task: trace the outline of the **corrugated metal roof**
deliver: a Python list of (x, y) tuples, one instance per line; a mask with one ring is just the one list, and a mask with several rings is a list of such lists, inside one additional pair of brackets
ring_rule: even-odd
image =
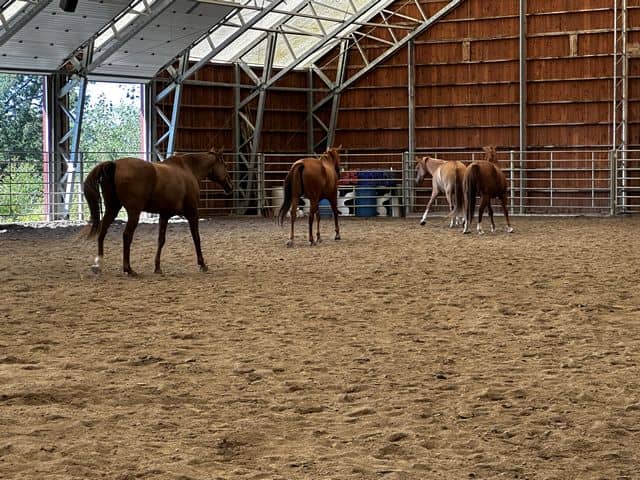
[(229, 12), (230, 8), (185, 0), (179, 0), (174, 3), (131, 39), (123, 44), (120, 48), (93, 71), (94, 75), (117, 75), (128, 70), (130, 74), (140, 77), (152, 78), (163, 65), (178, 53), (186, 48), (210, 29), (211, 25), (216, 23)]
[(151, 79), (188, 47), (191, 60), (230, 62), (241, 59), (246, 63), (260, 64), (265, 58), (266, 39), (269, 33), (277, 33), (274, 66), (304, 67), (307, 62), (335, 44), (338, 37), (344, 38), (394, 0), (231, 0), (79, 0), (75, 13), (62, 12), (57, 0), (11, 0), (3, 4), (0, 14), (11, 11), (13, 18), (0, 18), (0, 70), (55, 72), (69, 59), (77, 56), (79, 49), (95, 39), (92, 60), (88, 68), (89, 78), (121, 78)]
[(80, 0), (75, 13), (67, 13), (60, 9), (57, 1), (53, 1), (33, 18), (4, 44), (0, 46), (0, 69), (11, 70), (17, 70), (54, 71), (58, 69), (66, 57), (96, 32), (110, 21), (129, 4), (129, 0)]

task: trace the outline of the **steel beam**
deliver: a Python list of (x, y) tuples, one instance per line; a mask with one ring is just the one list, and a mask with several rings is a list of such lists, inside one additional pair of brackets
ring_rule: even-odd
[[(368, 63), (360, 69), (354, 72), (347, 78), (343, 82), (337, 89), (338, 94), (343, 91), (383, 62), (388, 59), (412, 40), (423, 33), (427, 30), (443, 17), (447, 15), (466, 0), (451, 0), (450, 2), (433, 15), (420, 23), (416, 23), (417, 27), (404, 37), (388, 48), (376, 58), (368, 61)], [(331, 98), (325, 98), (322, 103), (326, 103)], [(272, 83), (278, 80), (276, 77)], [(389, 21), (391, 17), (385, 19)], [(407, 17), (403, 15), (404, 20)]]
[(50, 4), (52, 0), (39, 0), (30, 2), (19, 12), (10, 19), (6, 19), (0, 12), (0, 39), (0, 46), (4, 45), (11, 37), (21, 29), (40, 12)]
[(527, 4), (526, 0), (520, 0), (519, 5), (519, 153), (520, 161), (519, 165), (520, 175), (520, 214), (524, 214), (525, 209), (526, 183), (526, 161), (527, 139), (527, 52), (526, 44), (527, 38), (527, 29), (526, 16)]
[(347, 56), (348, 50), (347, 45), (347, 41), (343, 40), (340, 44), (340, 54), (338, 66), (336, 74), (335, 89), (331, 94), (332, 98), (332, 103), (330, 119), (328, 127), (326, 149), (331, 148), (334, 144), (340, 100), (340, 90), (337, 89), (343, 84), (347, 66)]
[[(49, 84), (52, 91), (47, 93), (51, 103), (47, 111), (49, 118), (47, 123), (51, 126), (50, 143), (54, 149), (53, 155), (54, 159), (54, 187), (52, 203), (54, 207), (53, 215), (55, 219), (69, 219), (74, 195), (82, 193), (79, 185), (81, 181), (80, 174), (82, 170), (82, 157), (79, 150), (83, 116), (86, 97), (87, 77), (75, 75), (71, 76), (55, 75)], [(92, 43), (84, 47), (81, 63), (82, 69), (91, 61), (91, 51)], [(72, 105), (72, 97), (75, 93), (75, 104)], [(82, 199), (78, 198), (78, 204), (82, 204)], [(82, 209), (77, 213), (82, 217)]]
[[(280, 2), (273, 0), (270, 5), (262, 10), (248, 21), (243, 23), (242, 27), (237, 30), (222, 41), (219, 45), (213, 48), (210, 52), (174, 80), (179, 83), (190, 77), (212, 59), (226, 48), (233, 42), (239, 38), (278, 6)], [(222, 25), (218, 24), (181, 53), (181, 56), (189, 56), (192, 48), (209, 38), (214, 31)], [(158, 100), (162, 99), (169, 93), (171, 87), (168, 87), (158, 94)], [(161, 71), (165, 70), (171, 63), (168, 63)], [(237, 13), (240, 7), (233, 13)]]
[(407, 111), (408, 115), (408, 138), (409, 156), (411, 160), (415, 158), (416, 143), (415, 136), (416, 127), (415, 116), (416, 107), (415, 109), (415, 45), (412, 39), (408, 44), (407, 60), (408, 90), (408, 107)]

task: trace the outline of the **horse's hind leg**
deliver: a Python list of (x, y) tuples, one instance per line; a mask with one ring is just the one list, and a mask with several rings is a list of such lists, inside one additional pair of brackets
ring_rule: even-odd
[(455, 210), (453, 199), (453, 193), (451, 190), (447, 189), (445, 192), (446, 197), (449, 207), (449, 214), (451, 218), (449, 228), (453, 228), (454, 227), (456, 222), (456, 218), (454, 210)]
[(514, 229), (513, 228), (510, 223), (510, 221), (507, 206), (507, 200), (506, 195), (504, 195), (500, 197), (502, 207), (506, 221), (507, 225), (507, 233), (512, 233)]
[(131, 269), (130, 262), (130, 249), (136, 227), (138, 225), (140, 213), (139, 211), (128, 211), (128, 220), (123, 235), (123, 271), (131, 276), (135, 276), (137, 274)]
[(333, 214), (335, 227), (335, 240), (340, 240), (340, 233), (338, 216), (337, 199), (338, 198), (334, 198), (330, 200), (330, 202)]
[(100, 273), (101, 269), (100, 265), (104, 255), (104, 240), (107, 233), (108, 229), (115, 219), (121, 207), (119, 205), (116, 210), (112, 205), (111, 207), (107, 207), (103, 217), (100, 223), (98, 238), (98, 254), (94, 261), (94, 264), (91, 268), (94, 273)]
[(162, 215), (161, 214), (159, 224), (159, 230), (157, 251), (155, 259), (155, 269), (154, 273), (162, 274), (162, 271), (160, 265), (161, 251), (165, 243), (166, 237), (166, 231), (168, 223), (169, 217)]

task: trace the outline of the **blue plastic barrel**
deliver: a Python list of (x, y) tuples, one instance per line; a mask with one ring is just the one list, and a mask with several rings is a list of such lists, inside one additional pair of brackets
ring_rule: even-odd
[(319, 213), (321, 218), (330, 218), (334, 215), (333, 214), (329, 200), (325, 199), (322, 199), (319, 203)]
[(357, 187), (355, 200), (356, 212), (356, 216), (363, 217), (372, 217), (377, 215), (377, 188), (384, 177), (384, 171), (380, 170), (364, 170), (357, 172)]

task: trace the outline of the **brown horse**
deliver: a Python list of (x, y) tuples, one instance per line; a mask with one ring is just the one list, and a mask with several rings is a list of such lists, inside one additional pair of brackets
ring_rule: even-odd
[[(321, 242), (319, 226), (320, 222), (319, 203), (321, 199), (326, 199), (330, 202), (335, 224), (335, 240), (340, 240), (337, 204), (338, 185), (340, 172), (339, 147), (329, 149), (318, 158), (304, 158), (294, 162), (284, 181), (285, 198), (278, 214), (279, 225), (283, 224), (286, 214), (290, 209), (291, 223), (290, 236), (286, 246), (293, 246), (294, 232), (294, 227), (299, 198), (303, 195), (310, 201), (309, 228), (309, 241), (312, 246)], [(317, 224), (317, 238), (315, 243), (313, 236), (313, 222), (315, 217)]]
[(449, 205), (451, 221), (450, 228), (457, 224), (458, 217), (462, 219), (464, 216), (464, 203), (462, 181), (466, 168), (462, 162), (456, 161), (446, 161), (431, 157), (416, 158), (416, 185), (420, 185), (424, 179), (427, 171), (432, 175), (432, 194), (419, 225), (425, 225), (428, 212), (433, 201), (442, 190), (445, 194), (446, 198)]
[(512, 233), (513, 229), (510, 223), (507, 207), (507, 196), (508, 188), (506, 178), (496, 159), (496, 150), (494, 146), (484, 147), (485, 159), (473, 162), (468, 166), (463, 179), (463, 183), (466, 219), (463, 233), (469, 233), (475, 208), (476, 194), (480, 194), (480, 200), (477, 230), (480, 234), (484, 233), (481, 225), (484, 209), (488, 208), (493, 233), (496, 229), (491, 204), (491, 198), (500, 198), (507, 225), (507, 232)]
[[(130, 245), (142, 211), (160, 214), (158, 245), (155, 260), (155, 273), (162, 273), (160, 267), (160, 254), (165, 241), (166, 231), (169, 218), (175, 215), (182, 215), (188, 220), (197, 256), (197, 262), (201, 271), (207, 271), (207, 266), (202, 256), (198, 223), (199, 181), (206, 178), (219, 183), (227, 194), (232, 192), (232, 184), (223, 159), (222, 150), (211, 149), (208, 153), (177, 154), (162, 162), (152, 163), (130, 157), (100, 163), (91, 170), (84, 183), (84, 194), (90, 208), (91, 220), (88, 239), (98, 234), (98, 254), (91, 269), (96, 273), (100, 273), (100, 263), (103, 257), (104, 239), (108, 229), (122, 207), (126, 208), (128, 219), (123, 235), (123, 271), (130, 275), (136, 275), (130, 265)], [(101, 220), (100, 191), (105, 205), (104, 215)]]

